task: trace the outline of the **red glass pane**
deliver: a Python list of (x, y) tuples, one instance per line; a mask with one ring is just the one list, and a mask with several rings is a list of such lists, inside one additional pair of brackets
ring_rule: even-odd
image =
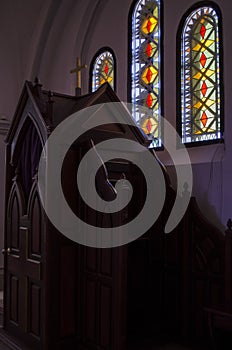
[(152, 47), (150, 43), (147, 45), (146, 52), (148, 57), (151, 57), (152, 53)]
[(104, 71), (107, 76), (108, 74), (109, 68), (107, 63), (104, 68)]
[(146, 75), (146, 77), (148, 82), (150, 83), (152, 78), (153, 73), (152, 72), (150, 68), (149, 67)]
[(151, 108), (152, 106), (153, 99), (152, 98), (151, 94), (148, 94), (148, 96), (146, 102), (148, 107)]
[(204, 127), (205, 127), (208, 120), (208, 118), (205, 112), (204, 111), (201, 117), (201, 121)]
[(205, 66), (207, 59), (204, 53), (202, 53), (200, 60), (200, 62), (203, 68)]
[(149, 119), (146, 125), (146, 128), (149, 135), (151, 132), (152, 127), (152, 123), (151, 123), (150, 119)]
[(200, 33), (203, 39), (204, 39), (204, 37), (206, 32), (206, 28), (203, 23), (200, 30)]
[(150, 20), (150, 18), (147, 23), (147, 29), (148, 33), (150, 33), (152, 24)]
[(201, 91), (203, 95), (204, 97), (207, 91), (207, 85), (205, 82), (202, 84)]

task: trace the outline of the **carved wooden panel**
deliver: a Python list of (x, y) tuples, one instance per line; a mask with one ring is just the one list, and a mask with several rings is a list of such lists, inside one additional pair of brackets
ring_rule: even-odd
[(77, 319), (76, 310), (76, 303), (77, 297), (76, 282), (75, 282), (77, 278), (76, 273), (76, 262), (75, 247), (71, 246), (63, 246), (60, 250), (60, 291), (59, 295), (60, 301), (59, 303), (60, 307), (60, 333), (61, 337), (71, 335), (75, 333), (76, 327), (76, 317)]
[(180, 330), (182, 337), (189, 339), (198, 339), (206, 334), (207, 328), (207, 323), (206, 316), (203, 309), (208, 306), (217, 305), (223, 303), (225, 251), (224, 235), (206, 220), (200, 212), (195, 200), (192, 197), (187, 212), (184, 217), (180, 226), (180, 238), (179, 245), (182, 247), (181, 252), (180, 269), (181, 273), (180, 286), (181, 297), (179, 307), (181, 311), (180, 318)]
[(11, 220), (11, 244), (12, 248), (17, 249), (18, 251), (19, 247), (19, 205), (18, 200), (16, 195), (15, 194), (12, 205)]
[(11, 275), (10, 276), (10, 302), (9, 306), (10, 310), (9, 315), (10, 313), (10, 320), (15, 322), (16, 323), (20, 322), (19, 321), (19, 280), (17, 276)]
[[(128, 246), (128, 253), (127, 286), (127, 322), (128, 332), (132, 334), (138, 333), (140, 335), (153, 327), (152, 325), (157, 317), (158, 311), (157, 307), (155, 307), (155, 301), (154, 296), (155, 290), (159, 295), (160, 287), (159, 273), (155, 278), (155, 284), (153, 277), (154, 270), (152, 268), (153, 264), (151, 259), (150, 244), (149, 239), (138, 239), (137, 241), (131, 242)], [(161, 304), (159, 299), (158, 303)]]
[[(83, 267), (84, 271), (83, 276), (85, 288), (84, 289), (84, 303), (83, 316), (85, 324), (84, 331), (84, 342), (95, 349), (112, 349), (112, 333), (113, 335), (112, 324), (113, 320), (117, 322), (113, 312), (114, 303), (113, 296), (113, 249), (97, 249), (87, 247), (89, 248), (83, 248), (85, 258), (84, 261), (85, 263)], [(120, 273), (118, 269), (116, 270)]]
[(31, 118), (27, 117), (20, 131), (18, 140), (20, 144), (16, 145), (15, 157), (17, 153), (17, 166), (19, 173), (24, 194), (26, 201), (28, 201), (30, 192), (33, 184), (33, 179), (37, 171), (38, 166), (42, 149), (41, 141), (36, 127), (32, 121)]
[(112, 314), (112, 289), (108, 286), (103, 284), (100, 288), (100, 309), (99, 334), (100, 341), (99, 342), (101, 346), (105, 349), (105, 348), (110, 349), (111, 333), (112, 333), (111, 326), (112, 321), (113, 323)]
[(90, 248), (86, 249), (86, 269), (91, 272), (96, 272), (97, 270), (97, 249), (93, 248)]
[(35, 196), (34, 201), (32, 207), (31, 229), (30, 242), (30, 254), (33, 255), (41, 256), (41, 227), (42, 223), (41, 212), (41, 208), (38, 196)]
[(206, 316), (204, 312), (204, 307), (208, 304), (209, 300), (209, 287), (208, 282), (207, 280), (203, 278), (203, 279), (199, 276), (195, 276), (194, 281), (193, 279), (193, 284), (192, 293), (193, 291), (192, 300), (192, 310), (193, 328), (192, 330), (195, 337), (199, 338), (203, 336), (206, 332), (207, 331), (206, 324)]
[(97, 281), (95, 280), (91, 280), (89, 277), (86, 281), (85, 286), (86, 286), (85, 297), (84, 317), (85, 323), (85, 337), (88, 343), (95, 343), (96, 345), (97, 339), (97, 321), (98, 310), (97, 305), (98, 307), (97, 298)]
[(100, 252), (100, 272), (102, 275), (111, 276), (112, 276), (112, 249), (102, 249)]
[(172, 334), (176, 332), (178, 324), (179, 318), (180, 293), (179, 282), (179, 276), (177, 270), (173, 268), (170, 268), (165, 270), (165, 276), (164, 278), (165, 286), (168, 286), (168, 288), (164, 290), (164, 298), (161, 296), (160, 300), (163, 300), (164, 305), (164, 317), (163, 321), (165, 322), (165, 329)]
[(28, 300), (29, 304), (28, 306), (29, 312), (29, 332), (36, 336), (40, 337), (41, 335), (41, 287), (30, 281), (29, 286), (29, 296)]

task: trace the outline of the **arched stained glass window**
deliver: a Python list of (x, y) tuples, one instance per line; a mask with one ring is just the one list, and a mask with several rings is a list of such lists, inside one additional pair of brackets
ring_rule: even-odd
[[(152, 137), (152, 147), (161, 147), (161, 77), (160, 60), (161, 52), (160, 33), (160, 0), (140, 0), (134, 5), (132, 13), (131, 42), (131, 84), (130, 88), (131, 92), (131, 102), (134, 104), (133, 109), (133, 115), (137, 123), (143, 130), (146, 134)], [(142, 111), (135, 105), (141, 105), (147, 107)]]
[(112, 52), (108, 50), (101, 50), (95, 57), (93, 62), (91, 66), (92, 68), (92, 91), (93, 91), (97, 90), (100, 86), (106, 82), (110, 84), (113, 89), (115, 88), (115, 60)]
[(182, 28), (181, 39), (181, 134), (183, 143), (190, 143), (206, 141), (215, 141), (222, 138), (222, 100), (221, 77), (221, 63), (222, 59), (220, 50), (221, 40), (219, 28), (219, 17), (217, 12), (212, 6), (203, 6), (192, 11), (185, 21)]

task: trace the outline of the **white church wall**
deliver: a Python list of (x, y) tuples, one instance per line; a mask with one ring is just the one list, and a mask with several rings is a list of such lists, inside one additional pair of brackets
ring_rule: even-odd
[[(223, 230), (229, 217), (232, 215), (230, 208), (230, 203), (232, 195), (232, 187), (230, 182), (232, 167), (231, 163), (232, 139), (228, 134), (232, 128), (230, 115), (231, 107), (231, 76), (230, 59), (232, 52), (230, 36), (232, 3), (225, 0), (216, 2), (221, 9), (223, 22), (224, 77), (225, 103), (225, 143), (221, 144), (190, 148), (188, 149), (193, 166), (193, 174), (194, 178), (193, 187), (193, 194), (197, 199), (200, 207), (210, 220), (214, 222), (219, 228)], [(109, 1), (99, 16), (99, 21), (96, 26), (90, 42), (88, 48), (85, 61), (90, 62), (93, 56), (98, 49), (103, 46), (109, 46), (114, 50), (117, 61), (117, 90), (118, 94), (122, 100), (127, 100), (127, 84), (128, 68), (127, 64), (128, 42), (128, 31), (121, 28), (127, 28), (128, 22), (128, 13), (131, 5), (131, 1)], [(185, 13), (197, 1), (183, 1), (164, 0), (164, 40), (163, 44), (164, 74), (164, 116), (175, 128), (176, 122), (176, 36), (179, 24), (182, 17)], [(169, 167), (168, 155), (162, 151), (157, 153), (161, 160)], [(87, 84), (85, 88), (87, 91)], [(87, 75), (85, 77), (87, 81)]]

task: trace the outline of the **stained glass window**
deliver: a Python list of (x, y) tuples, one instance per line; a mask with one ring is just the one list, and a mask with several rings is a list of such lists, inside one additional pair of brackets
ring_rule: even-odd
[[(144, 132), (152, 138), (152, 142), (151, 147), (161, 147), (161, 81), (160, 58), (161, 54), (160, 33), (160, 0), (139, 0), (133, 9), (132, 15), (131, 40), (131, 101), (133, 105), (133, 115), (138, 125), (142, 128)], [(137, 107), (137, 105), (148, 107), (143, 109)]]
[(219, 22), (218, 14), (215, 9), (209, 6), (203, 6), (193, 11), (186, 20), (182, 31), (181, 44), (181, 99), (182, 143), (191, 143), (195, 142), (217, 140), (222, 137), (221, 113), (221, 108), (222, 94), (220, 86), (220, 58), (220, 49)]
[(97, 90), (100, 86), (106, 82), (108, 82), (114, 90), (115, 78), (115, 64), (113, 54), (109, 51), (108, 50), (100, 53), (99, 54), (95, 59), (93, 64), (92, 75), (92, 91), (93, 91)]

